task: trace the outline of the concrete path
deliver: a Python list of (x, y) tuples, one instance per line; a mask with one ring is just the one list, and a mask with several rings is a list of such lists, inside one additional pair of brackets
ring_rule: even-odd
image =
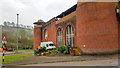
[(35, 64), (23, 65), (20, 66), (118, 66), (118, 61), (117, 63), (118, 59), (110, 59), (108, 60), (98, 60), (84, 61), (79, 61), (65, 62), (51, 63)]

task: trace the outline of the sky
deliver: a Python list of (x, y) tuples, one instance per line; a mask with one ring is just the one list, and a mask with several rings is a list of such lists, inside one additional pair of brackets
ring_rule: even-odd
[(40, 19), (44, 20), (46, 22), (53, 18), (54, 17), (55, 17), (71, 7), (77, 3), (77, 0), (0, 0), (0, 25), (3, 24), (4, 21), (15, 22), (16, 24), (16, 17), (17, 15), (15, 14), (19, 14), (19, 24), (28, 25), (34, 26), (33, 25), (33, 23)]

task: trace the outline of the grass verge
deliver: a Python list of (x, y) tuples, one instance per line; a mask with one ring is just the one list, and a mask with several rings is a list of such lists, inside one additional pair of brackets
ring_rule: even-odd
[(25, 54), (15, 55), (5, 56), (5, 61), (1, 64), (5, 64), (15, 62), (20, 60), (24, 60), (24, 59), (28, 58), (33, 55), (33, 53), (31, 54)]
[(32, 49), (26, 49), (24, 50), (17, 50), (20, 51), (35, 51)]
[[(34, 51), (34, 49), (26, 49), (22, 50), (18, 50), (19, 52), (22, 51)], [(7, 51), (10, 52), (16, 52), (16, 50), (14, 51)]]

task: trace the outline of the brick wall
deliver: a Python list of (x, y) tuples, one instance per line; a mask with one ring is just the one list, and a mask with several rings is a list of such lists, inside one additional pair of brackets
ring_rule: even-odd
[[(115, 10), (116, 6), (115, 4), (117, 3), (108, 2), (110, 3), (105, 2), (101, 2), (87, 3), (82, 3), (78, 2), (77, 13), (76, 20), (77, 20), (76, 24), (77, 42), (77, 46), (82, 49), (84, 53), (103, 53), (114, 52), (118, 50), (118, 22), (116, 18), (116, 15)], [(84, 49), (83, 45), (87, 45), (86, 46)]]
[[(57, 31), (60, 27), (62, 29), (63, 35), (63, 45), (65, 45), (65, 34), (66, 28), (68, 25), (72, 25), (75, 31), (76, 27), (75, 29), (76, 19), (76, 12), (74, 12), (70, 14), (57, 21), (54, 21), (54, 19), (50, 21), (45, 25), (48, 25), (43, 28), (42, 29), (42, 42), (47, 42), (51, 41), (54, 42), (54, 43), (57, 47)], [(46, 28), (47, 29), (48, 37), (46, 41), (44, 38), (44, 32)]]
[(41, 29), (39, 28), (34, 28), (34, 49), (35, 51), (40, 44), (41, 42)]

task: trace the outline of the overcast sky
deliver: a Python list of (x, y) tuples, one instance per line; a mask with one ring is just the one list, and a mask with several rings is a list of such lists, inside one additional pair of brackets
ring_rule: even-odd
[(17, 13), (20, 14), (19, 17), (19, 23), (25, 25), (33, 25), (33, 23), (39, 19), (41, 19), (45, 21), (45, 22), (58, 15), (64, 11), (68, 9), (77, 3), (77, 0), (0, 0), (0, 24), (3, 24), (4, 21), (8, 21), (17, 23), (16, 22), (16, 15)]

